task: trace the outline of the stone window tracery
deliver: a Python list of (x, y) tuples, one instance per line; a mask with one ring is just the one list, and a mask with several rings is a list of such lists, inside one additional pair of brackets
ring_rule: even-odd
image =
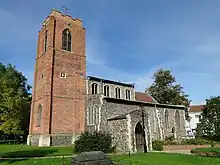
[(87, 120), (88, 118), (87, 122), (88, 120), (88, 125), (94, 125), (95, 123), (95, 115), (96, 111), (95, 113), (95, 108), (91, 106), (88, 108), (88, 115)]
[(104, 87), (104, 96), (109, 97), (109, 87), (110, 86), (106, 85)]
[(98, 85), (95, 83), (93, 83), (92, 86), (92, 94), (98, 94)]
[(116, 98), (120, 98), (120, 88), (118, 87), (116, 88), (115, 89), (115, 94)]
[(62, 49), (67, 51), (71, 51), (71, 34), (69, 30), (67, 29), (65, 29), (62, 34)]
[(126, 99), (130, 100), (131, 98), (131, 91), (128, 89), (126, 89)]

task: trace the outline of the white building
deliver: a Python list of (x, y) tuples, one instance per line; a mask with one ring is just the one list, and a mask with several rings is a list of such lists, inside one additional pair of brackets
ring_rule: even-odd
[(201, 117), (201, 113), (203, 112), (204, 105), (193, 105), (189, 107), (189, 119), (190, 120), (186, 121), (186, 125), (187, 135), (191, 137), (194, 137), (196, 132), (197, 124), (201, 121), (199, 121)]

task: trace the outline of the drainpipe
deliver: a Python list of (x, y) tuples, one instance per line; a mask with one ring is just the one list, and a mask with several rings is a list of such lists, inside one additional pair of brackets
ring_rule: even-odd
[(53, 102), (53, 83), (54, 73), (54, 69), (55, 53), (55, 40), (56, 24), (56, 20), (54, 17), (54, 21), (53, 34), (53, 39), (52, 52), (53, 50), (52, 57), (52, 67), (51, 82), (51, 86), (50, 93), (51, 91), (50, 95), (51, 99), (50, 97), (50, 108), (49, 123), (49, 128), (50, 142), (50, 146), (52, 143), (51, 134), (52, 130), (51, 132), (52, 128), (51, 129), (52, 125), (52, 118)]

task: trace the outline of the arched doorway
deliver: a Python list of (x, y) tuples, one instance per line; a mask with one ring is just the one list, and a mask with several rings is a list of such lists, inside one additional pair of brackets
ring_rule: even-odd
[(143, 151), (144, 151), (144, 137), (143, 134), (144, 136), (143, 132), (143, 128), (141, 124), (139, 123), (141, 122), (138, 122), (135, 128), (135, 133), (136, 145), (136, 149), (138, 152)]

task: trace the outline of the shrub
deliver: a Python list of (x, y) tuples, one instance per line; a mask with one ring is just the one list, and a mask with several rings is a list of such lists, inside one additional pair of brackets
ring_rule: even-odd
[(164, 141), (159, 140), (155, 140), (153, 141), (152, 142), (152, 146), (153, 150), (160, 151), (164, 150), (163, 149)]
[(111, 147), (112, 145), (112, 140), (111, 135), (107, 133), (97, 132), (89, 133), (91, 132), (85, 132), (80, 135), (80, 136), (74, 143), (74, 151), (77, 152), (81, 153), (81, 152), (98, 151), (109, 152), (113, 149)]
[(165, 137), (164, 145), (177, 145), (178, 143), (179, 142), (175, 141), (174, 135), (170, 135), (172, 136)]
[(211, 141), (204, 139), (200, 138), (196, 138), (194, 139), (186, 139), (182, 141), (182, 144), (187, 145), (199, 145), (210, 144), (211, 142)]
[[(213, 141), (218, 142), (220, 141), (220, 136), (200, 136), (202, 137), (198, 137), (199, 138), (203, 138), (204, 139)], [(197, 135), (196, 137), (197, 138)]]
[(174, 141), (175, 140), (174, 135), (170, 135), (172, 136), (165, 137), (165, 141)]
[(180, 144), (176, 141), (164, 141), (164, 145), (177, 145)]
[(211, 157), (220, 157), (220, 148), (216, 147), (211, 147), (209, 148), (195, 148), (191, 150), (191, 153), (202, 156)]
[(213, 141), (210, 142), (211, 147), (215, 147), (215, 142)]

